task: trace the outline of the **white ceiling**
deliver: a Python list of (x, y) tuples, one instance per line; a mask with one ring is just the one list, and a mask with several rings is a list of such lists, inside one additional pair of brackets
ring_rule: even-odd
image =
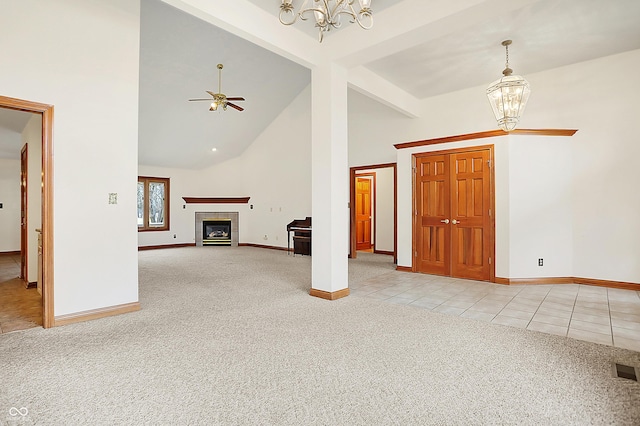
[[(375, 24), (373, 29), (365, 31), (345, 20), (342, 29), (327, 33), (322, 44), (317, 43), (317, 32), (311, 21), (299, 21), (291, 26), (280, 25), (277, 18), (281, 0), (240, 0), (212, 4), (189, 0), (142, 0), (141, 17), (139, 160), (140, 164), (199, 169), (239, 155), (310, 82), (309, 64), (317, 58), (328, 58), (350, 68), (350, 78), (365, 75), (377, 83), (361, 89), (374, 99), (388, 100), (388, 105), (393, 106), (406, 101), (410, 104), (435, 95), (488, 84), (501, 76), (505, 58), (501, 40), (513, 39), (509, 63), (515, 74), (524, 75), (640, 48), (640, 0), (372, 0)], [(217, 63), (223, 63), (222, 92), (230, 96), (243, 96), (247, 101), (239, 103), (246, 111), (208, 112), (208, 102), (187, 102), (191, 98), (206, 97), (205, 90), (217, 91)], [(398, 99), (388, 99), (375, 93), (380, 86), (392, 88)], [(20, 128), (9, 118), (3, 118), (5, 111), (0, 116), (0, 128)], [(621, 73), (630, 74), (634, 70), (611, 70), (612, 79)], [(20, 146), (13, 148), (18, 159)], [(179, 9), (195, 13), (198, 18)]]

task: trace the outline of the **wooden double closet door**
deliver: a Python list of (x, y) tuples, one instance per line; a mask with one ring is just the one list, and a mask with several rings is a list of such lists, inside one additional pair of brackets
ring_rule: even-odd
[(493, 146), (484, 146), (475, 148), (427, 153), (414, 155), (414, 271), (424, 273), (487, 281), (495, 281), (494, 259), (494, 182), (492, 170), (493, 154)]

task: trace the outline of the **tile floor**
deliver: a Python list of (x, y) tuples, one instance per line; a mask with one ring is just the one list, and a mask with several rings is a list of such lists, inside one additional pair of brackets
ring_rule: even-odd
[(42, 299), (36, 288), (26, 289), (22, 280), (18, 278), (20, 274), (20, 260), (19, 255), (0, 255), (0, 333), (26, 329), (42, 325)]
[(542, 285), (506, 285), (403, 272), (391, 272), (350, 286), (351, 295), (411, 306), (445, 314), (459, 316), (492, 323), (528, 329), (582, 340), (640, 351), (640, 292), (636, 291), (574, 284)]

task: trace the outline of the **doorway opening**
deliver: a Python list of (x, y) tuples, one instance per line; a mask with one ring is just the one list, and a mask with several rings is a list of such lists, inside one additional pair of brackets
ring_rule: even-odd
[[(35, 203), (36, 208), (29, 209), (27, 199), (25, 208), (20, 207), (21, 213), (21, 221), (27, 219), (26, 225), (28, 233), (34, 232), (34, 238), (27, 237), (26, 245), (20, 236), (20, 251), (10, 250), (9, 253), (18, 254), (20, 266), (20, 275), (27, 283), (32, 282), (27, 261), (23, 269), (23, 253), (29, 259), (27, 251), (34, 251), (32, 266), (38, 265), (35, 282), (39, 282), (41, 294), (42, 325), (45, 329), (54, 326), (53, 291), (53, 201), (52, 144), (53, 106), (45, 104), (18, 99), (0, 96), (0, 112), (23, 112), (36, 114), (40, 115), (40, 141), (33, 142), (34, 152), (42, 152), (38, 159), (33, 155), (31, 160), (38, 160), (40, 173), (35, 173), (36, 182), (35, 189), (30, 192), (38, 199), (39, 203)], [(29, 211), (42, 220), (39, 225), (40, 235), (36, 235), (28, 220)], [(15, 160), (22, 162), (22, 154)], [(26, 212), (26, 217), (22, 217), (22, 211)], [(25, 159), (29, 155), (25, 149)], [(12, 258), (5, 254), (4, 258)]]
[(397, 262), (397, 211), (396, 207), (397, 193), (397, 180), (396, 163), (381, 164), (355, 167), (350, 168), (350, 247), (349, 258), (357, 258), (357, 251), (367, 251), (380, 254), (392, 255), (394, 264)]

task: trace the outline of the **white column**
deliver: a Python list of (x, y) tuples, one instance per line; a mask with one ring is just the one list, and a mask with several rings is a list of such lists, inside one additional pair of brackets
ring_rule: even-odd
[[(347, 70), (333, 63), (312, 68), (312, 295), (316, 289), (325, 297), (324, 291), (331, 294), (348, 288), (348, 194), (349, 185), (348, 168), (347, 87)], [(347, 290), (339, 294), (343, 295), (349, 294)]]

